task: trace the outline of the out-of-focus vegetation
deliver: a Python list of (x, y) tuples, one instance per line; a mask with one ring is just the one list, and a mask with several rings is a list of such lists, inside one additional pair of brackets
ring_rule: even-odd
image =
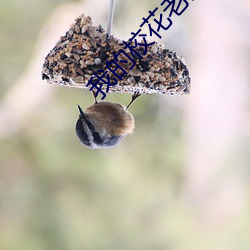
[[(223, 161), (222, 166), (201, 195), (205, 197), (204, 201), (194, 200), (188, 192), (188, 178), (192, 164), (188, 154), (190, 139), (194, 134), (188, 130), (187, 117), (193, 117), (186, 107), (193, 96), (144, 96), (138, 99), (131, 109), (136, 121), (135, 133), (124, 140), (118, 148), (103, 150), (90, 150), (80, 145), (74, 131), (74, 125), (78, 115), (76, 104), (86, 107), (93, 102), (92, 94), (88, 91), (47, 85), (51, 90), (50, 95), (37, 105), (22, 127), (10, 136), (0, 139), (0, 250), (108, 250), (112, 249), (157, 250), (211, 250), (232, 250), (236, 249), (249, 250), (250, 244), (249, 187), (246, 183), (249, 176), (249, 142), (239, 140), (239, 150)], [(76, 3), (76, 1), (57, 0), (51, 1), (25, 0), (13, 1), (1, 0), (0, 5), (0, 94), (2, 101), (7, 96), (25, 69), (35, 49), (35, 45), (41, 30), (56, 8), (63, 3)], [(191, 15), (198, 10), (197, 3), (193, 1), (188, 9), (188, 13), (177, 19), (168, 38), (164, 40), (185, 57), (187, 64), (194, 65), (191, 52), (196, 53), (190, 41), (194, 26)], [(155, 1), (141, 1), (136, 2), (128, 1), (128, 6), (134, 4), (134, 8), (128, 8), (128, 15), (142, 17), (156, 5)], [(124, 19), (125, 1), (118, 1), (115, 19), (117, 23), (113, 31), (121, 32), (118, 27), (129, 26), (134, 32), (134, 23), (129, 23), (131, 18)], [(230, 173), (235, 173), (240, 181), (245, 182), (238, 209), (230, 215), (231, 207), (240, 200), (234, 184), (224, 181)], [(216, 193), (221, 187), (226, 190), (222, 200), (221, 210), (204, 206), (208, 200), (217, 205)], [(113, 94), (108, 96), (109, 100), (127, 104), (131, 97), (127, 95)], [(243, 131), (245, 138), (249, 138), (248, 131)], [(192, 68), (191, 75), (199, 74)], [(196, 88), (204, 82), (195, 82)], [(18, 104), (22, 107), (22, 95)], [(184, 44), (179, 41), (180, 37), (185, 40)], [(216, 144), (210, 147), (216, 151)], [(222, 160), (228, 155), (221, 155)], [(218, 117), (217, 124), (221, 122)]]
[(1, 64), (0, 73), (0, 96), (2, 97), (5, 92), (11, 84), (13, 84), (24, 69), (34, 48), (37, 38), (42, 27), (51, 14), (54, 8), (60, 4), (71, 1), (63, 0), (55, 0), (51, 1), (47, 0), (42, 1), (36, 0), (25, 0), (15, 1), (2, 0), (0, 4), (0, 45)]

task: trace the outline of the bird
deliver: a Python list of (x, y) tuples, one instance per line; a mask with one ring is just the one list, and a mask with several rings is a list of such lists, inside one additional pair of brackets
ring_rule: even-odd
[(126, 107), (121, 104), (107, 101), (97, 101), (95, 92), (93, 92), (95, 100), (94, 104), (87, 108), (84, 112), (78, 104), (79, 116), (75, 126), (76, 134), (83, 145), (91, 149), (110, 148), (117, 146), (127, 135), (132, 133), (134, 129), (135, 123), (133, 115), (127, 110), (133, 102), (140, 96), (139, 91), (133, 94), (131, 102)]

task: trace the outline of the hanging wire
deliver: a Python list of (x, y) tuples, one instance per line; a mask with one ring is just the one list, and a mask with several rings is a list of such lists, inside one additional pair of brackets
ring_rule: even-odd
[(111, 34), (112, 28), (113, 19), (114, 11), (115, 4), (115, 0), (110, 0), (109, 10), (108, 15), (107, 32), (109, 34)]

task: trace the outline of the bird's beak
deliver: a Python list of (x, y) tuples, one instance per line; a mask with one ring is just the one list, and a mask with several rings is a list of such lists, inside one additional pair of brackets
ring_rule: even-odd
[(85, 114), (79, 105), (78, 104), (78, 109), (80, 114), (80, 118), (86, 118)]

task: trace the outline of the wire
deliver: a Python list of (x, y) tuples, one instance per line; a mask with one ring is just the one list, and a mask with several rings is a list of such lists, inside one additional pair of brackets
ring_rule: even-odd
[(114, 11), (115, 4), (115, 0), (110, 0), (109, 10), (108, 15), (107, 32), (109, 34), (111, 34), (112, 28), (113, 19)]

